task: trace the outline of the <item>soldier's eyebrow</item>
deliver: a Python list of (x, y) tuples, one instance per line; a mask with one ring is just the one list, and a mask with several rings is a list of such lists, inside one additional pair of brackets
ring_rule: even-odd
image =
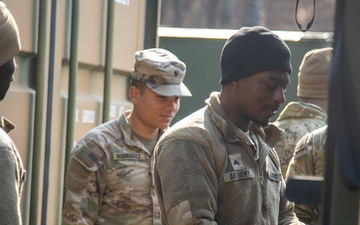
[(283, 85), (288, 85), (290, 82), (290, 80), (287, 76), (287, 79), (282, 79), (282, 77), (277, 74), (269, 74), (268, 73), (267, 78), (275, 81), (282, 84)]

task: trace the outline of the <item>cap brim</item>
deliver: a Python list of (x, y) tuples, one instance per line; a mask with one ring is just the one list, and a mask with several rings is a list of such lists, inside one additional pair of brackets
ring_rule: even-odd
[(165, 96), (176, 96), (187, 97), (191, 97), (192, 95), (188, 88), (182, 82), (179, 84), (174, 84), (158, 85), (154, 86), (153, 84), (146, 82), (145, 82), (148, 87), (156, 93)]

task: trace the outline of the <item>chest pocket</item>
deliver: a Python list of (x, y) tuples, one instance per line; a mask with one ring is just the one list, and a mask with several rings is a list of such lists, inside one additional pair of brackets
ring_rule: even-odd
[(150, 169), (150, 156), (140, 148), (135, 146), (123, 146), (113, 143), (111, 146), (111, 154), (108, 156), (112, 159), (108, 161), (107, 169), (110, 171), (118, 171), (118, 176), (123, 176), (119, 174), (122, 174), (127, 176), (130, 174), (134, 175), (134, 171), (140, 175), (140, 171), (147, 173)]
[(231, 170), (231, 171), (224, 173), (223, 176), (225, 183), (230, 182), (238, 180), (250, 179), (255, 177), (255, 171), (250, 167), (247, 164), (243, 159), (242, 153), (234, 153), (236, 154), (232, 154), (228, 155), (228, 160), (230, 168), (227, 168)]
[(135, 146), (121, 146), (116, 144), (116, 142), (111, 145), (111, 158), (107, 165), (107, 173), (106, 177), (107, 181), (106, 192), (108, 201), (113, 201), (110, 199), (119, 199), (119, 202), (128, 202), (128, 199), (144, 199), (144, 195), (147, 195), (146, 199), (150, 198), (149, 195), (149, 190), (151, 190), (151, 177), (150, 156), (140, 148)]

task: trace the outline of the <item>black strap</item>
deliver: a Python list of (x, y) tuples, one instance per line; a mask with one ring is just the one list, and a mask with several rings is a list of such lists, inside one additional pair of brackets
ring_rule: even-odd
[(300, 30), (304, 32), (310, 29), (314, 21), (315, 15), (315, 0), (313, 0), (313, 14), (312, 18), (309, 22), (306, 27), (306, 29), (302, 29), (302, 25), (298, 22), (297, 13), (298, 15), (298, 8), (299, 0), (297, 0), (296, 4), (295, 13), (295, 20), (297, 25)]

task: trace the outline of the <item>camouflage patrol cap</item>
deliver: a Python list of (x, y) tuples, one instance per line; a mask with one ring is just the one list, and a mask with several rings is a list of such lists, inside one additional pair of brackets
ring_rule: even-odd
[(166, 96), (191, 96), (191, 94), (187, 87), (184, 85), (183, 80), (185, 76), (186, 70), (186, 65), (181, 61), (173, 54), (165, 49), (157, 48), (152, 48), (150, 49), (143, 50), (135, 52), (135, 61), (134, 68), (132, 72), (132, 78), (143, 82), (152, 90), (156, 93)]

